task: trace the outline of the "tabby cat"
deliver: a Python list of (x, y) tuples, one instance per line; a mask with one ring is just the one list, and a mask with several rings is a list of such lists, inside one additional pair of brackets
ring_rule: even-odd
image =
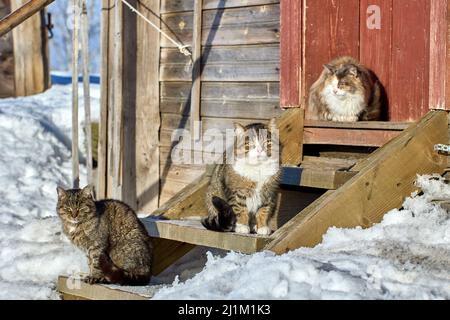
[(270, 157), (277, 147), (273, 148), (271, 136), (276, 128), (275, 120), (273, 118), (268, 126), (259, 123), (244, 126), (235, 123), (235, 146), (234, 151), (235, 159), (234, 163), (217, 164), (214, 168), (206, 195), (206, 207), (209, 215), (202, 219), (202, 224), (208, 229), (218, 231), (233, 231), (244, 234), (253, 233), (264, 235), (270, 234), (271, 230), (268, 224), (275, 211), (277, 193), (276, 192), (280, 176), (280, 169), (278, 157)]
[(319, 78), (312, 86), (310, 90), (309, 101), (309, 106), (313, 112), (316, 119), (322, 120), (355, 122), (359, 120), (367, 121), (370, 120), (379, 120), (381, 109), (381, 88), (379, 82), (369, 70), (352, 57), (344, 56), (335, 59), (328, 64), (324, 65), (324, 69)]
[(94, 201), (90, 185), (81, 190), (77, 189), (65, 190), (59, 187), (57, 189), (58, 195), (57, 212), (63, 224), (63, 231), (72, 243), (87, 253), (89, 263), (90, 273), (83, 281), (90, 283), (112, 283), (124, 285), (145, 285), (149, 283), (151, 276), (152, 248), (151, 241), (144, 227), (137, 217), (134, 211), (126, 204), (116, 200), (110, 200)]

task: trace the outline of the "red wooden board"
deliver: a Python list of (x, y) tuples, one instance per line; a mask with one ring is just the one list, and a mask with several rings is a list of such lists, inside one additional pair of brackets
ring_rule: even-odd
[(359, 58), (359, 0), (305, 0), (306, 19), (305, 32), (305, 47), (304, 68), (305, 76), (303, 85), (304, 98), (307, 99), (309, 89), (319, 76), (323, 69), (323, 65), (338, 56), (347, 55)]
[(280, 80), (282, 89), (280, 93), (280, 105), (283, 107), (289, 107), (298, 106), (300, 103), (300, 83), (302, 59), (302, 52), (301, 48), (302, 40), (302, 0), (283, 0), (281, 3), (281, 53)]
[(392, 55), (392, 66), (389, 83), (390, 83), (390, 102), (389, 117), (391, 121), (403, 121), (416, 120), (428, 112), (429, 108), (429, 61), (430, 57), (429, 50), (429, 24), (430, 1), (418, 0), (394, 0), (392, 13), (393, 19), (392, 42), (393, 40)]
[[(389, 83), (390, 73), (391, 50), (392, 10), (392, 0), (361, 0), (360, 7), (360, 61), (375, 73), (383, 87), (386, 95), (390, 93)], [(383, 107), (383, 118), (387, 120), (388, 110), (388, 99), (384, 99), (385, 103)], [(376, 17), (379, 13), (379, 21), (372, 21)], [(375, 25), (380, 21), (379, 28)], [(373, 10), (379, 10), (378, 12)]]

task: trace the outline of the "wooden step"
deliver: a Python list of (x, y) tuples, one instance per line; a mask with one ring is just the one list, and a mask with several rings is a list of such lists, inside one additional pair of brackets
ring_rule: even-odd
[(162, 238), (196, 245), (212, 247), (227, 250), (236, 251), (244, 253), (253, 253), (261, 250), (269, 241), (271, 237), (252, 234), (247, 235), (228, 232), (216, 232), (205, 229), (201, 224), (199, 220), (163, 220), (153, 217), (149, 217), (141, 220), (144, 224), (150, 236), (156, 238)]
[(397, 123), (393, 122), (373, 121), (347, 122), (318, 121), (306, 120), (304, 126), (303, 144), (310, 144), (342, 145), (357, 146), (361, 146), (380, 147), (397, 136), (413, 123), (403, 122)]
[(355, 166), (357, 161), (355, 160), (319, 157), (308, 157), (304, 157), (302, 164), (299, 167), (285, 166), (283, 168), (281, 183), (283, 185), (293, 185), (307, 187), (326, 189), (335, 190), (354, 176), (358, 172), (350, 170)]
[(132, 287), (128, 286), (106, 285), (102, 284), (95, 284), (91, 285), (79, 280), (75, 280), (65, 276), (58, 276), (57, 290), (61, 293), (62, 299), (67, 300), (148, 300), (153, 296), (157, 289), (161, 288), (161, 285), (140, 287), (136, 286)]

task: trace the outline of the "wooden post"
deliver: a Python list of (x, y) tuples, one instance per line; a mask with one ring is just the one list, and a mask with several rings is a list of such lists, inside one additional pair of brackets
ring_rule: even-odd
[[(15, 96), (27, 96), (43, 92), (50, 87), (49, 74), (49, 69), (46, 31), (44, 27), (45, 20), (43, 14), (36, 13), (25, 21), (25, 20), (12, 31), (13, 38), (14, 58), (14, 74)], [(27, 7), (29, 3), (24, 0), (13, 0), (11, 3), (11, 9), (21, 12), (23, 7)]]
[(115, 6), (114, 23), (114, 45), (113, 68), (113, 108), (114, 112), (113, 117), (114, 127), (112, 139), (112, 150), (113, 156), (112, 160), (113, 176), (113, 194), (116, 199), (122, 199), (122, 192), (121, 187), (122, 183), (121, 176), (121, 167), (123, 146), (122, 143), (123, 101), (123, 39), (122, 35), (123, 29), (123, 5), (120, 0), (116, 0)]
[(111, 3), (114, 0), (102, 0), (101, 44), (101, 86), (100, 109), (99, 134), (98, 155), (98, 165), (97, 163), (98, 180), (96, 193), (97, 199), (103, 199), (107, 197), (108, 155), (108, 131), (109, 127), (108, 122), (109, 113), (108, 112), (110, 84), (109, 77), (110, 72), (109, 68), (110, 56), (110, 48), (112, 45), (109, 40), (111, 23), (110, 19)]
[(89, 24), (88, 20), (86, 4), (86, 0), (82, 0), (81, 30), (83, 66), (83, 82), (84, 104), (85, 115), (86, 135), (85, 139), (87, 156), (86, 155), (87, 175), (88, 184), (92, 184), (93, 180), (92, 147), (92, 132), (91, 125), (90, 90), (89, 58)]
[(31, 0), (26, 3), (20, 6), (15, 10), (1, 20), (0, 21), (0, 37), (9, 32), (17, 26), (54, 1), (55, 0)]
[(201, 134), (200, 119), (201, 88), (201, 63), (202, 29), (202, 14), (203, 0), (195, 0), (194, 5), (194, 21), (193, 28), (192, 51), (192, 56), (193, 66), (192, 73), (191, 106), (190, 113), (192, 136), (193, 140), (195, 141), (199, 139)]
[(80, 16), (80, 4), (79, 0), (74, 0), (73, 6), (74, 20), (73, 36), (72, 69), (72, 170), (73, 188), (79, 188), (79, 164), (78, 141), (78, 68), (79, 46), (79, 38)]

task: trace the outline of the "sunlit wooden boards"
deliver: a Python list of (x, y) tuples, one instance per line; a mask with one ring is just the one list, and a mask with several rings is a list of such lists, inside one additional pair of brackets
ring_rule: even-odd
[(59, 276), (57, 285), (57, 289), (63, 300), (147, 300), (151, 298), (157, 288), (146, 287), (145, 293), (136, 293), (136, 288), (105, 285), (97, 284), (91, 285), (83, 282), (83, 281), (64, 276)]
[(273, 235), (273, 240), (266, 248), (279, 254), (302, 246), (313, 246), (320, 243), (323, 234), (331, 227), (353, 228), (357, 226), (368, 227), (380, 221), (384, 214), (391, 209), (401, 206), (404, 199), (415, 189), (414, 184), (417, 174), (442, 173), (447, 166), (447, 158), (433, 151), (434, 144), (445, 143), (448, 139), (447, 113), (443, 111), (431, 111), (416, 125), (411, 126), (400, 135), (381, 148), (376, 151), (369, 157), (358, 162), (352, 169), (360, 172), (340, 188), (333, 192), (327, 193), (279, 229)]
[(211, 231), (204, 228), (199, 221), (187, 220), (157, 220), (150, 218), (141, 219), (151, 237), (167, 239), (193, 244), (246, 253), (253, 253), (259, 251), (267, 244), (269, 237), (265, 237), (252, 234), (245, 235), (236, 233)]
[[(282, 113), (279, 107), (279, 42), (280, 2), (271, 0), (253, 0), (235, 1), (203, 0), (201, 40), (202, 47), (200, 97), (200, 117), (202, 121), (202, 129), (224, 127), (218, 126), (224, 119), (228, 126), (233, 123), (226, 120), (232, 118), (244, 118), (249, 123), (269, 119)], [(159, 75), (160, 85), (160, 106), (161, 116), (160, 149), (161, 155), (160, 206), (202, 173), (206, 166), (190, 163), (179, 166), (171, 161), (170, 156), (174, 145), (171, 140), (172, 131), (177, 128), (190, 129), (191, 84), (193, 61), (179, 52), (170, 41), (161, 36), (160, 41), (161, 46)], [(195, 0), (181, 1), (162, 0), (161, 5), (161, 28), (186, 45), (192, 45)]]

